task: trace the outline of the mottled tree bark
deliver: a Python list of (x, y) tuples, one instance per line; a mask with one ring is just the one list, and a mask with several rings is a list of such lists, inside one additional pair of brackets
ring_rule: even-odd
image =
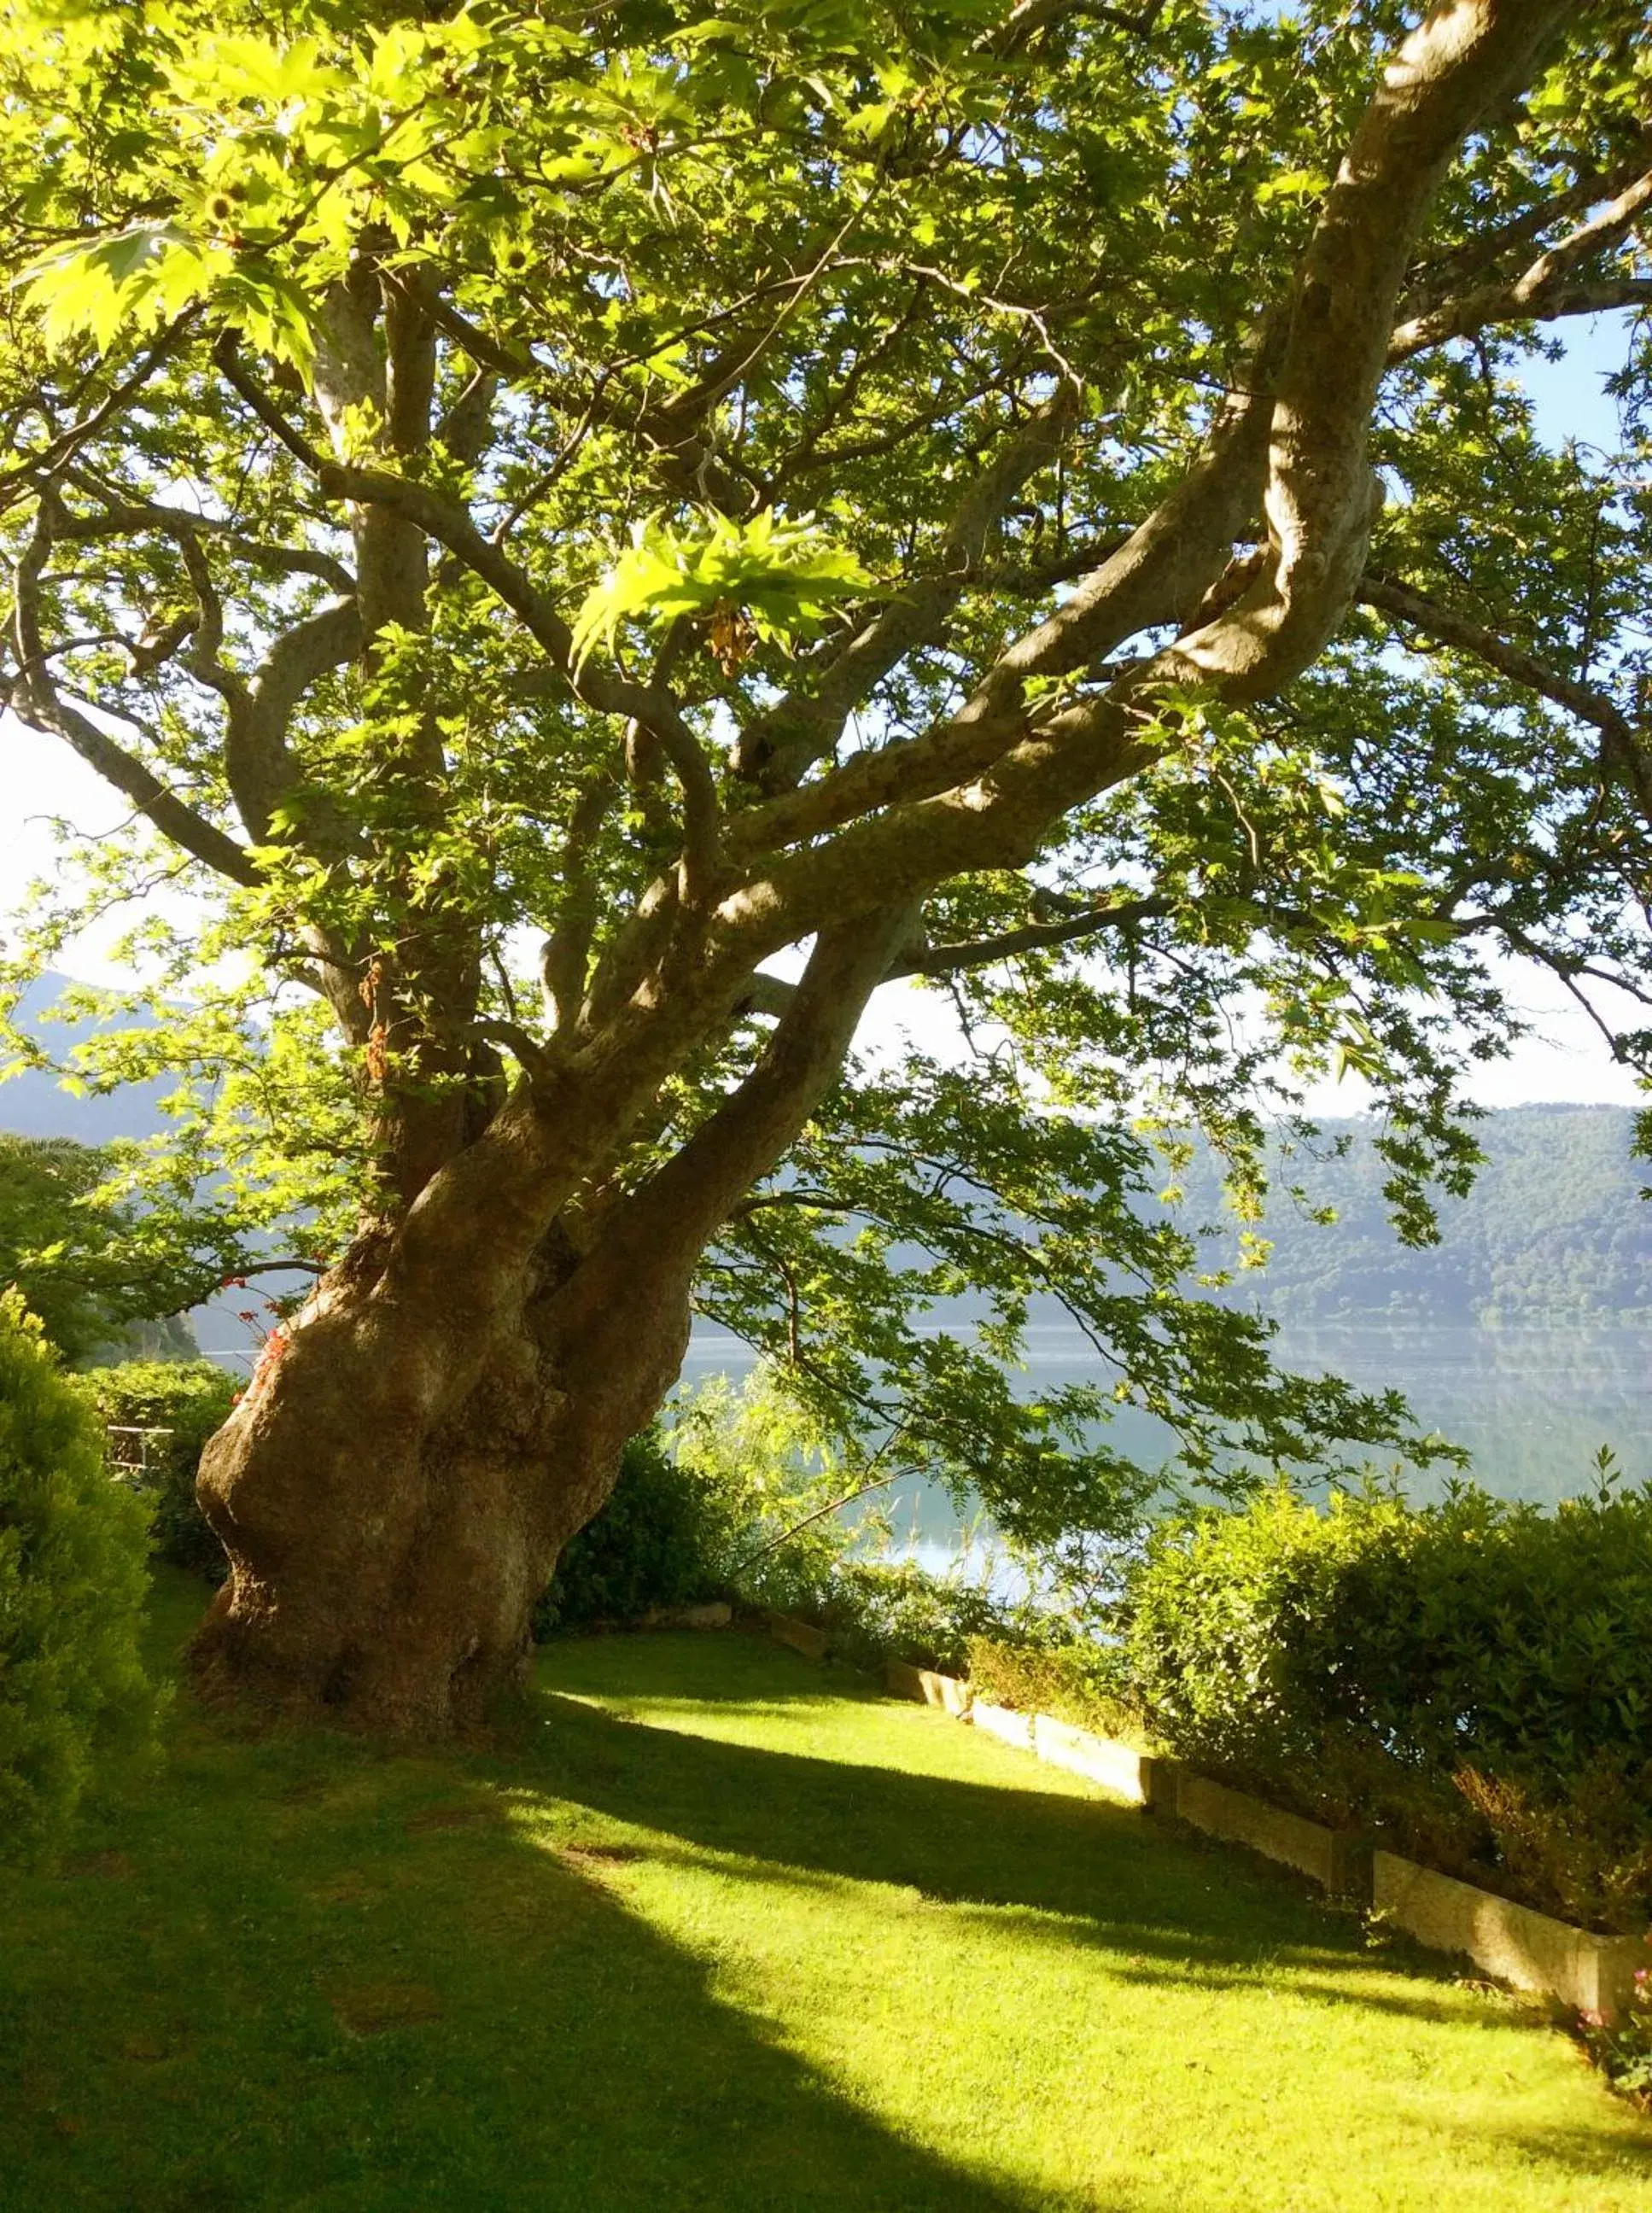
[(436, 1733), (471, 1722), (519, 1680), (528, 1649), (529, 1614), (567, 1540), (607, 1499), (625, 1440), (654, 1417), (675, 1380), (688, 1339), (692, 1277), (707, 1242), (749, 1186), (777, 1161), (840, 1067), (859, 1015), (911, 924), (910, 911), (898, 907), (823, 936), (753, 1074), (649, 1181), (606, 1204), (599, 1183), (609, 1150), (646, 1101), (647, 1073), (546, 1100), (523, 1086), (483, 1136), (437, 1174), (399, 1228), (369, 1231), (326, 1280), (204, 1454), (197, 1494), (230, 1560), (230, 1574), (195, 1643), (197, 1676), (204, 1688), (287, 1707), (328, 1710), (365, 1726)]

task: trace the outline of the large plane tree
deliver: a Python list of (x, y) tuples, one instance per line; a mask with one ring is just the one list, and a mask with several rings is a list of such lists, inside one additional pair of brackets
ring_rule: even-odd
[[(1640, 987), (1652, 773), (1645, 747), (1645, 215), (1652, 193), (1645, 10), (1617, 0), (1304, 0), (1288, 9), (1221, 0), (479, 0), (418, 8), (394, 0), (12, 0), (0, 20), (0, 542), (9, 706), (106, 778), (127, 821), (84, 857), (93, 904), (166, 887), (149, 946), (181, 991), (93, 1070), (183, 1069), (201, 1088), (162, 1172), (300, 1222), (318, 1276), (204, 1460), (201, 1495), (232, 1569), (196, 1646), (206, 1684), (394, 1728), (461, 1723), (521, 1668), (531, 1602), (676, 1377), (696, 1303), (1031, 1534), (1116, 1527), (1154, 1478), (1098, 1426), (1114, 1399), (1161, 1416), (1195, 1476), (1233, 1451), (1283, 1462), (1404, 1437), (1396, 1405), (1288, 1374), (1156, 1192), (1190, 1129), (1222, 1149), (1242, 1222), (1259, 1187), (1265, 1107), (1336, 1058), (1375, 1088), (1401, 1230), (1427, 1235), (1429, 1187), (1472, 1168), (1456, 1076), (1511, 1032), (1496, 951)], [(1620, 454), (1538, 436), (1518, 370), (1574, 317), (1619, 351)], [(902, 977), (952, 995), (960, 1052), (851, 1057), (869, 1001)], [(1003, 1374), (1042, 1295), (1088, 1332), (1098, 1381), (1021, 1404)], [(972, 1287), (986, 1303), (978, 1342), (921, 1327), (924, 1302)]]

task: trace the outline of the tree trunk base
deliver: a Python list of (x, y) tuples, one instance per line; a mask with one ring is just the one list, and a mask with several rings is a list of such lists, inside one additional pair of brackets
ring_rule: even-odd
[(336, 1631), (314, 1643), (314, 1658), (295, 1646), (278, 1611), (252, 1600), (233, 1576), (216, 1594), (188, 1650), (188, 1665), (194, 1692), (207, 1704), (283, 1719), (307, 1719), (375, 1734), (428, 1740), (480, 1733), (523, 1696), (529, 1681), (533, 1645), (526, 1626), (512, 1650), (478, 1649), (455, 1660), (451, 1634), (423, 1634), (405, 1619), (369, 1643), (363, 1636), (337, 1649)]
[(547, 1336), (519, 1311), (507, 1327), (496, 1314), (492, 1341), (468, 1388), (454, 1392), (452, 1361), (420, 1356), (404, 1314), (388, 1331), (373, 1308), (326, 1311), (297, 1326), (266, 1380), (255, 1385), (204, 1454), (197, 1494), (229, 1558), (230, 1572), (191, 1648), (194, 1680), (205, 1698), (399, 1735), (442, 1736), (477, 1728), (524, 1687), (532, 1651), (530, 1619), (564, 1544), (607, 1501), (626, 1438), (653, 1417), (680, 1366), (689, 1322), (685, 1295), (666, 1310), (645, 1297), (607, 1315), (601, 1347)]

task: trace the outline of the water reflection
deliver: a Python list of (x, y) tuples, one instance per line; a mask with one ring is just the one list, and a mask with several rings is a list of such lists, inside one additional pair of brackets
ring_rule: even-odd
[[(1276, 1341), (1280, 1363), (1307, 1372), (1332, 1371), (1365, 1389), (1398, 1388), (1406, 1395), (1420, 1427), (1438, 1431), (1472, 1451), (1473, 1477), (1498, 1496), (1548, 1503), (1594, 1488), (1593, 1455), (1603, 1443), (1614, 1453), (1628, 1484), (1652, 1480), (1652, 1373), (1643, 1328), (1579, 1326), (1548, 1327), (1347, 1326), (1290, 1330)], [(915, 1482), (897, 1491), (891, 1504), (899, 1552), (940, 1568), (954, 1558), (964, 1531), (950, 1499), (932, 1486)], [(1030, 1328), (1021, 1388), (1028, 1397), (1064, 1384), (1096, 1380), (1097, 1362), (1078, 1331), (1053, 1322)], [(721, 1371), (740, 1378), (755, 1364), (748, 1347), (722, 1332), (704, 1328), (694, 1334), (683, 1374), (689, 1384)], [(1163, 1457), (1170, 1441), (1157, 1424), (1126, 1411), (1113, 1426), (1118, 1441), (1145, 1458)], [(1443, 1474), (1411, 1476), (1407, 1493), (1420, 1501), (1438, 1495)]]

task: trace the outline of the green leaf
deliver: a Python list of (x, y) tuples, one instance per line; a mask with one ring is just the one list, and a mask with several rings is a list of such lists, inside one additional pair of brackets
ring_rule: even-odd
[(718, 517), (704, 537), (691, 538), (661, 528), (639, 527), (635, 542), (588, 595), (576, 617), (573, 631), (576, 667), (582, 666), (599, 641), (611, 652), (620, 625), (630, 619), (664, 624), (682, 616), (707, 616), (723, 609), (747, 613), (759, 637), (788, 638), (838, 602), (866, 590), (872, 580), (852, 553), (833, 545), (809, 524), (782, 525), (767, 511), (745, 524)]

